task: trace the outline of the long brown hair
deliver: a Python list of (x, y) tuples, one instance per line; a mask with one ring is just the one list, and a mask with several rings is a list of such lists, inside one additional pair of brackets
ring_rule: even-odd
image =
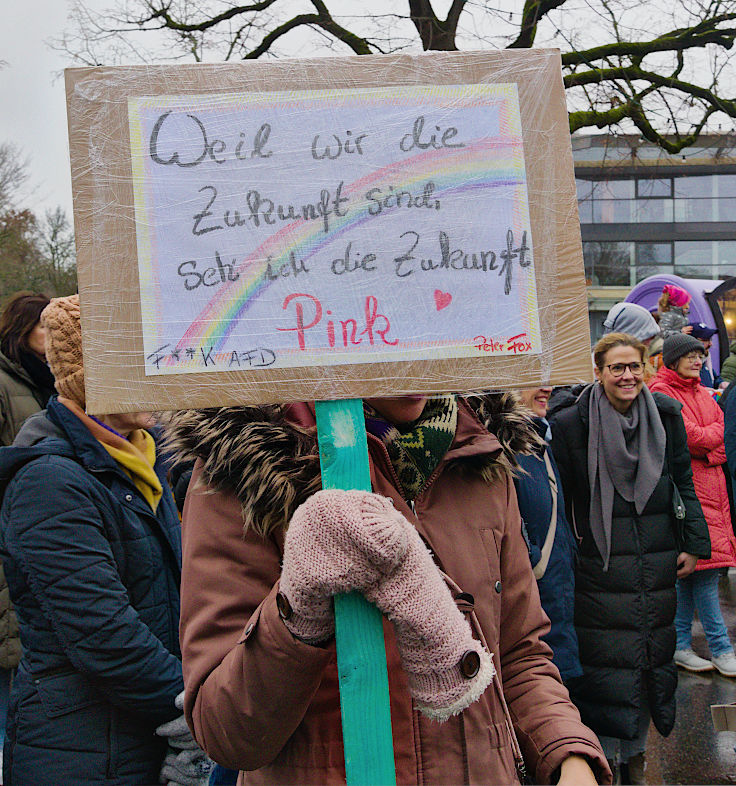
[(49, 298), (40, 293), (20, 292), (10, 298), (0, 315), (0, 352), (14, 362), (20, 362), (20, 353), (28, 350), (28, 336), (39, 321), (41, 312), (50, 303)]

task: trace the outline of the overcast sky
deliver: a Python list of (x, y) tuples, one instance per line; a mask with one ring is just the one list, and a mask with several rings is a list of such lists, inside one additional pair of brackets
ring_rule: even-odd
[[(1, 0), (3, 19), (0, 28), (0, 60), (8, 64), (0, 70), (0, 143), (10, 142), (20, 147), (29, 159), (29, 184), (20, 203), (31, 208), (40, 216), (45, 209), (61, 205), (72, 218), (72, 202), (63, 69), (72, 65), (71, 59), (46, 45), (50, 38), (59, 37), (66, 26), (71, 0)], [(108, 9), (115, 0), (84, 0), (87, 8), (101, 10)], [(298, 35), (293, 35), (289, 42), (293, 56), (299, 56)], [(356, 4), (356, 0), (341, 0), (341, 10)]]
[(30, 178), (23, 203), (42, 215), (44, 209), (62, 205), (71, 218), (71, 190), (63, 78), (54, 75), (68, 64), (60, 54), (49, 49), (44, 41), (60, 33), (65, 25), (68, 8), (68, 0), (4, 0), (3, 5), (3, 23), (0, 27), (0, 56), (7, 64), (0, 72), (0, 142), (13, 142), (30, 158)]
[[(0, 70), (0, 143), (10, 142), (18, 146), (29, 159), (29, 184), (19, 203), (30, 207), (40, 215), (46, 209), (61, 205), (71, 218), (72, 206), (64, 84), (60, 71), (72, 64), (66, 55), (48, 48), (47, 40), (59, 36), (66, 26), (71, 0), (1, 0), (3, 11), (3, 23), (0, 27), (0, 60), (8, 64)], [(349, 13), (351, 8), (362, 13), (365, 7), (362, 0), (340, 0), (339, 6), (341, 13)], [(288, 42), (290, 56), (304, 56), (299, 46), (299, 35), (293, 33)], [(104, 10), (116, 0), (85, 0), (90, 9)], [(447, 4), (446, 0), (435, 0), (439, 14)], [(374, 0), (373, 6), (385, 4), (391, 5), (391, 0)], [(472, 28), (475, 22), (468, 16), (467, 24)]]

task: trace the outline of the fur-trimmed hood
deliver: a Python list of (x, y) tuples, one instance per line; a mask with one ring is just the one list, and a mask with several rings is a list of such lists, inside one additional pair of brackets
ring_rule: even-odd
[[(251, 527), (264, 536), (287, 523), (297, 506), (322, 487), (313, 410), (302, 404), (253, 407), (228, 407), (174, 412), (166, 426), (166, 446), (177, 461), (202, 460), (202, 480), (215, 490), (233, 493), (240, 502), (245, 530)], [(516, 454), (530, 452), (542, 444), (531, 417), (512, 393), (465, 396), (464, 401), (480, 422), (498, 441), (501, 450), (461, 460), (470, 472), (478, 472), (490, 481), (514, 471)]]

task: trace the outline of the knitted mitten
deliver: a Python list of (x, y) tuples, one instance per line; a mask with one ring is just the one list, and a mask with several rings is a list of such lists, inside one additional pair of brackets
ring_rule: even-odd
[(409, 532), (414, 528), (393, 506), (390, 500), (379, 495), (362, 491), (322, 490), (313, 495), (295, 511), (286, 533), (278, 605), (280, 614), (291, 633), (305, 642), (314, 644), (326, 641), (334, 635), (333, 595), (355, 590), (364, 592), (398, 564), (407, 548)]
[(494, 677), (495, 671), (490, 655), (472, 635), (470, 625), (457, 607), (449, 589), (426, 547), (414, 527), (410, 524), (408, 547), (399, 567), (391, 574), (366, 592), (366, 596), (393, 622), (402, 664), (408, 676), (410, 691), (420, 711), (432, 719), (442, 722), (465, 709), (482, 695)]
[(171, 786), (208, 786), (211, 773), (215, 766), (213, 761), (209, 759), (202, 750), (179, 750), (169, 746), (159, 774), (159, 783)]
[[(192, 734), (186, 722), (184, 714), (183, 714), (174, 719), (157, 727), (155, 733), (159, 736), (166, 737), (170, 747), (179, 750), (187, 749), (194, 750), (199, 750), (199, 746)], [(175, 698), (175, 707), (179, 710), (183, 710), (184, 694), (182, 690)]]

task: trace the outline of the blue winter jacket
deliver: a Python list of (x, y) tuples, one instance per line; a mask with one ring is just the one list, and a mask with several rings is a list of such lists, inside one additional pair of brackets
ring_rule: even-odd
[[(582, 669), (578, 654), (578, 643), (574, 623), (574, 597), (575, 583), (574, 574), (575, 544), (573, 534), (565, 516), (565, 506), (559, 474), (552, 453), (548, 451), (557, 480), (558, 490), (557, 513), (557, 525), (551, 555), (544, 575), (538, 582), (541, 604), (551, 623), (551, 630), (543, 639), (553, 650), (553, 661), (565, 681), (581, 675)], [(552, 511), (552, 498), (546, 465), (542, 453), (529, 456), (517, 455), (517, 460), (522, 470), (515, 479), (519, 506), (529, 544), (530, 556), (533, 567), (539, 561), (550, 523)], [(540, 436), (545, 437), (548, 427), (546, 422), (539, 418), (534, 418)]]
[(129, 478), (73, 413), (52, 397), (46, 412), (29, 419), (12, 447), (0, 449), (0, 489), (3, 493), (0, 515), (0, 552), (19, 622), (23, 656), (12, 689), (4, 754), (4, 783), (13, 786), (156, 783), (167, 743), (155, 735), (156, 726), (179, 715), (173, 700), (183, 688), (178, 632), (181, 549), (179, 519), (160, 458), (154, 467), (165, 490), (155, 515)]

